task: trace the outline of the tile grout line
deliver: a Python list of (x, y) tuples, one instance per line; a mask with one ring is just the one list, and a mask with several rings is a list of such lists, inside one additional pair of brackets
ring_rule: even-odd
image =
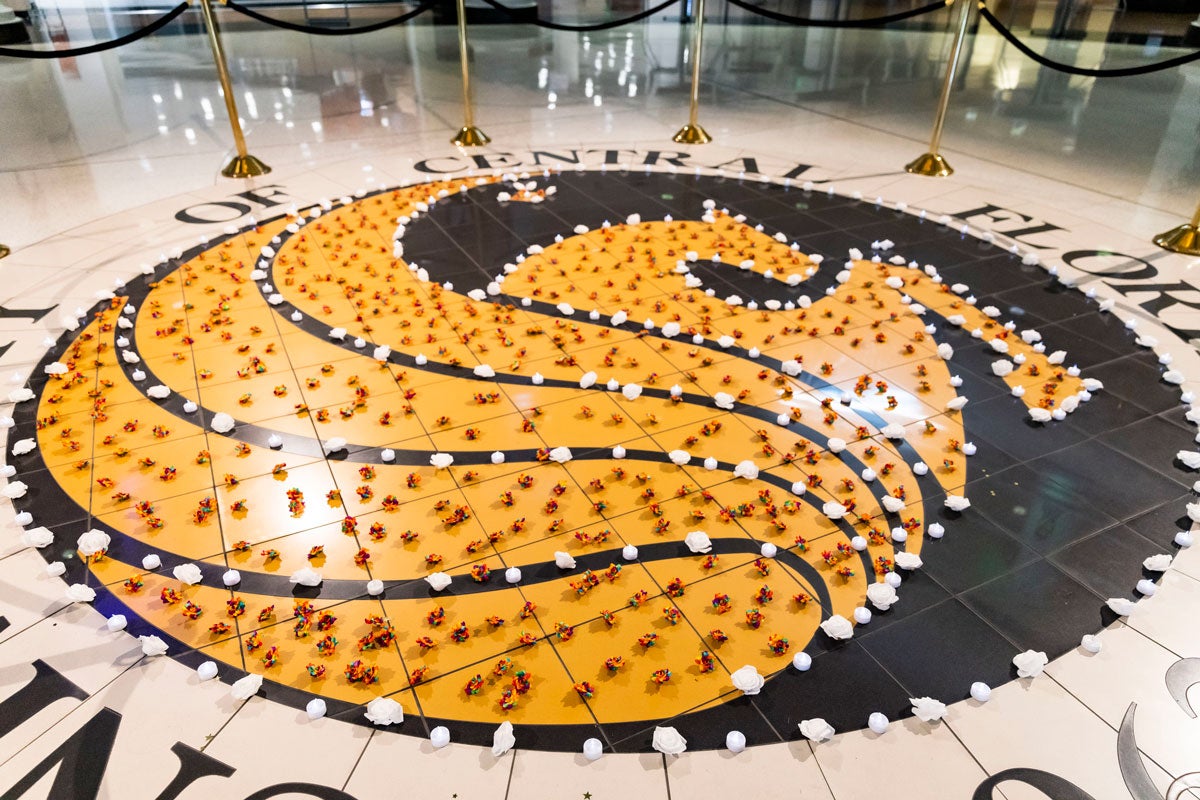
[(108, 681), (93, 693), (89, 693), (88, 697), (53, 722), (44, 730), (13, 753), (0, 764), (2, 766), (15, 758), (59, 726), (67, 718), (85, 705), (88, 701), (104, 692), (117, 681), (147, 659), (146, 655), (141, 655), (135, 661)]
[[(205, 743), (198, 749), (202, 753), (212, 744), (213, 744), (222, 731), (223, 731), (257, 694), (245, 700), (244, 699), (234, 712), (223, 722), (215, 733), (206, 736)], [(265, 697), (263, 702), (270, 702)]]
[(341, 791), (345, 792), (365, 755), (368, 748), (378, 732), (373, 726), (364, 745), (341, 786)]
[(512, 785), (512, 780), (515, 773), (515, 766), (519, 751), (517, 748), (513, 748), (510, 760), (510, 769), (505, 788), (505, 800), (508, 800), (511, 793)]

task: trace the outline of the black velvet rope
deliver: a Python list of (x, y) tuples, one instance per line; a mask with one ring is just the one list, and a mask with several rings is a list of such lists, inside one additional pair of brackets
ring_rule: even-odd
[(389, 19), (353, 28), (328, 28), (298, 24), (266, 16), (234, 0), (226, 0), (226, 6), (242, 14), (265, 24), (293, 31), (323, 36), (337, 36), (352, 35), (376, 31), (404, 23), (429, 10), (437, 4), (438, 0), (426, 0), (413, 10)]
[[(625, 18), (589, 25), (569, 25), (539, 20), (531, 20), (530, 24), (553, 30), (573, 32), (590, 32), (610, 29), (642, 20), (661, 12), (679, 0), (664, 0), (666, 1), (654, 7)], [(503, 5), (495, 0), (483, 0), (490, 6), (505, 13), (511, 17), (516, 17), (520, 13), (515, 10)]]
[(183, 2), (152, 23), (131, 33), (114, 40), (76, 48), (47, 50), (28, 50), (17, 48), (0, 47), (0, 56), (28, 59), (54, 59), (74, 57), (101, 52), (128, 44), (157, 32), (175, 19), (188, 9), (189, 3)]
[(806, 18), (781, 13), (754, 6), (743, 0), (726, 0), (731, 4), (751, 13), (780, 22), (801, 26), (812, 27), (843, 28), (861, 28), (881, 26), (940, 10), (950, 5), (952, 0), (940, 0), (906, 11), (883, 16), (853, 20), (833, 20)]
[(1024, 55), (1042, 66), (1072, 75), (1091, 77), (1123, 77), (1153, 73), (1200, 60), (1200, 51), (1154, 63), (1137, 67), (1104, 69), (1093, 69), (1077, 67), (1052, 60), (1033, 50), (1019, 40), (1014, 33), (1003, 25), (990, 11), (987, 7), (980, 3), (981, 16), (1006, 40)]

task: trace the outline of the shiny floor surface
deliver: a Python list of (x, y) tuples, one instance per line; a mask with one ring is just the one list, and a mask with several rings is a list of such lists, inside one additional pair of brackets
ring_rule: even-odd
[[(227, 15), (227, 46), (251, 151), (275, 169), (262, 179), (220, 179), (230, 136), (203, 36), (178, 31), (110, 53), (56, 62), (0, 62), (0, 169), (6, 198), (0, 317), (8, 474), (0, 551), (0, 786), (8, 797), (391, 797), (401, 783), (425, 797), (721, 797), (751, 790), (766, 797), (898, 797), (1149, 798), (1181, 797), (1200, 768), (1200, 736), (1187, 690), (1200, 680), (1200, 563), (1190, 546), (1196, 486), (1194, 259), (1157, 250), (1148, 240), (1186, 219), (1197, 187), (1195, 68), (1099, 82), (1039, 71), (987, 32), (974, 36), (943, 140), (952, 178), (907, 176), (902, 165), (923, 151), (949, 41), (938, 31), (798, 32), (761, 26), (712, 26), (706, 46), (700, 120), (717, 141), (693, 148), (669, 141), (687, 117), (687, 30), (666, 21), (582, 36), (487, 25), (473, 30), (478, 122), (494, 143), (467, 151), (446, 143), (463, 121), (453, 29), (427, 26), (326, 40), (251, 29)], [(1079, 66), (1127, 65), (1180, 52), (1090, 43), (1068, 50)]]

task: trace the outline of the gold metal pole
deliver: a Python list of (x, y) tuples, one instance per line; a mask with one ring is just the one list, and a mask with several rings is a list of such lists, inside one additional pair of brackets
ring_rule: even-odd
[(0, 244), (0, 260), (11, 254), (11, 250), (7, 245)]
[(209, 0), (200, 0), (201, 9), (205, 22), (209, 40), (233, 134), (237, 155), (221, 169), (221, 175), (231, 178), (245, 178), (263, 175), (271, 172), (271, 168), (248, 153), (239, 117), (237, 106), (217, 25)]
[(696, 0), (694, 16), (694, 34), (692, 52), (692, 78), (691, 82), (689, 122), (672, 137), (674, 142), (682, 144), (704, 144), (712, 141), (711, 137), (698, 122), (699, 85), (700, 81), (704, 15), (704, 0)]
[(1190, 222), (1176, 227), (1155, 237), (1152, 241), (1159, 247), (1174, 252), (1194, 256), (1200, 256), (1200, 206), (1198, 206)]
[(937, 107), (929, 151), (908, 164), (904, 167), (908, 173), (934, 177), (949, 177), (954, 171), (939, 152), (940, 143), (946, 114), (958, 64), (968, 28), (972, 6), (971, 0), (950, 0), (961, 4), (958, 29), (952, 48)]
[(487, 144), (492, 140), (474, 124), (473, 109), (470, 80), (469, 57), (465, 4), (464, 0), (457, 0), (456, 5), (457, 9), (458, 35), (463, 87), (464, 125), (451, 140), (452, 144), (461, 147), (482, 146)]

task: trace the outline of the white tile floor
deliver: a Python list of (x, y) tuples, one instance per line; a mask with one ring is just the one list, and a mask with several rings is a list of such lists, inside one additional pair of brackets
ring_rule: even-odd
[[(812, 166), (795, 180), (828, 180), (841, 192), (951, 215), (994, 203), (1030, 218), (967, 218), (972, 230), (996, 235), (1048, 222), (1056, 228), (1036, 239), (1042, 263), (1116, 303), (1116, 313), (1139, 322), (1187, 379), (1181, 390), (1200, 391), (1200, 357), (1160, 322), (1200, 330), (1194, 302), (1200, 261), (1156, 250), (1149, 238), (1187, 218), (1200, 194), (1198, 66), (1141, 78), (1070, 81), (1070, 92), (1053, 108), (1035, 106), (1026, 95), (1045, 75), (985, 30), (974, 40), (962, 90), (954, 94), (942, 151), (958, 171), (944, 181), (905, 175), (902, 165), (923, 151), (948, 41), (943, 33), (834, 31), (805, 34), (764, 26), (713, 27), (707, 47), (701, 120), (717, 141), (704, 147), (677, 147), (669, 136), (686, 118), (685, 28), (661, 22), (587, 36), (494, 25), (473, 30), (479, 122), (494, 142), (477, 153), (461, 153), (446, 142), (462, 120), (452, 29), (425, 25), (316, 43), (299, 34), (240, 29), (226, 36), (250, 149), (275, 169), (263, 179), (232, 182), (218, 177), (230, 141), (204, 40), (198, 35), (161, 36), (118, 51), (63, 63), (0, 60), (0, 239), (15, 251), (0, 264), (0, 302), (9, 309), (57, 307), (42, 320), (0, 319), (0, 338), (15, 342), (0, 357), (0, 386), (12, 372), (23, 379), (41, 356), (43, 338), (63, 331), (62, 315), (172, 252), (248, 219), (218, 204), (250, 191), (278, 192), (283, 205), (418, 180), (424, 159), (457, 174), (481, 156), (497, 167), (527, 158), (531, 150), (580, 151), (594, 168), (613, 150), (615, 164), (637, 169), (650, 152), (686, 154), (687, 163), (779, 179), (801, 162)], [(169, 747), (179, 740), (236, 769), (233, 778), (201, 777), (172, 797), (246, 796), (265, 786), (297, 781), (329, 787), (329, 797), (384, 798), (402, 791), (432, 798), (587, 798), (830, 797), (967, 798), (985, 777), (1019, 767), (1057, 774), (1097, 800), (1132, 796), (1117, 761), (1118, 731), (1130, 703), (1136, 703), (1136, 752), (1160, 798), (1174, 778), (1200, 769), (1200, 725), (1170, 700), (1161, 676), (1176, 659), (1199, 657), (1200, 555), (1183, 549), (1155, 595), (1104, 634), (1101, 654), (1068, 653), (1038, 678), (998, 686), (990, 703), (958, 702), (941, 724), (897, 720), (882, 737), (858, 730), (819, 744), (766, 745), (743, 753), (609, 755), (592, 764), (578, 756), (517, 749), (501, 757), (458, 743), (436, 752), (419, 737), (393, 736), (328, 719), (313, 723), (260, 697), (238, 704), (219, 683), (199, 685), (190, 669), (167, 659), (142, 659), (132, 638), (105, 632), (98, 613), (64, 604), (61, 581), (44, 576), (44, 560), (23, 546), (6, 501), (0, 507), (0, 616), (0, 703), (31, 679), (30, 660), (42, 658), (93, 696), (88, 701), (59, 700), (0, 741), (0, 790), (24, 776), (104, 705), (123, 717), (100, 797), (155, 797), (177, 772)], [(1063, 262), (1064, 253), (1092, 249), (1122, 253), (1099, 278)], [(1130, 257), (1156, 269), (1138, 292), (1120, 293)], [(1164, 289), (1181, 304), (1156, 319), (1137, 306)], [(184, 208), (226, 216), (206, 225), (184, 225), (174, 215)], [(1011, 780), (999, 788), (1008, 800), (1044, 795)], [(749, 52), (767, 62), (749, 73), (728, 68)], [(48, 774), (25, 796), (51, 797)]]

